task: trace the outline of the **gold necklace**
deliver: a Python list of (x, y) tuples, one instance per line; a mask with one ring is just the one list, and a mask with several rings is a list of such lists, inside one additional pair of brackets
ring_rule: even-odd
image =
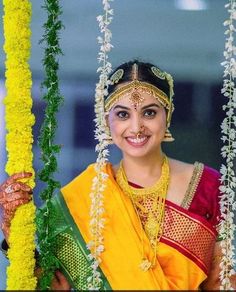
[(155, 266), (156, 262), (156, 258), (157, 248), (158, 243), (162, 234), (163, 224), (164, 218), (165, 200), (169, 183), (169, 165), (168, 160), (165, 155), (162, 164), (161, 175), (157, 182), (153, 186), (145, 188), (134, 188), (129, 184), (124, 170), (122, 160), (116, 175), (116, 179), (118, 184), (125, 194), (129, 196), (133, 204), (135, 210), (137, 214), (142, 230), (144, 229), (150, 241), (151, 246), (154, 250), (154, 259), (150, 262), (144, 255), (144, 244), (143, 233), (142, 236), (142, 261), (140, 267), (144, 272), (151, 268)]

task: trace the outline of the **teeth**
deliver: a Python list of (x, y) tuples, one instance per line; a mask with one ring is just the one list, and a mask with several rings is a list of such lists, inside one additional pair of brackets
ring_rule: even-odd
[(148, 137), (143, 137), (141, 138), (128, 138), (129, 141), (133, 143), (137, 143), (138, 144), (144, 142), (147, 138)]

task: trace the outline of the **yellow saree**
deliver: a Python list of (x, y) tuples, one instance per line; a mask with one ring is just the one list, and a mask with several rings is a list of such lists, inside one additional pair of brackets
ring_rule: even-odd
[[(104, 235), (104, 242), (105, 250), (102, 254), (102, 258), (101, 269), (107, 284), (107, 289), (120, 290), (193, 290), (198, 289), (202, 282), (207, 278), (217, 233), (211, 224), (210, 224), (202, 217), (191, 212), (166, 200), (164, 226), (164, 231), (158, 246), (156, 266), (146, 272), (142, 271), (139, 267), (142, 257), (141, 227), (134, 209), (129, 198), (122, 193), (113, 176), (111, 164), (106, 164), (106, 171), (109, 175), (106, 188), (104, 192), (105, 222)], [(64, 202), (76, 226), (80, 232), (82, 238), (86, 243), (90, 241), (89, 228), (90, 193), (92, 181), (95, 175), (94, 165), (90, 165), (85, 171), (62, 189), (62, 194)], [(145, 253), (150, 260), (153, 256), (153, 252), (148, 239), (145, 235), (144, 240)]]

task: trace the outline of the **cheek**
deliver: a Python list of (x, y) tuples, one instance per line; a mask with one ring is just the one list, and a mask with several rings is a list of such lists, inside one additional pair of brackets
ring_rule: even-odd
[(110, 122), (110, 129), (112, 136), (121, 135), (123, 132), (124, 130), (124, 126), (123, 128), (122, 124), (116, 122), (112, 122), (111, 124)]
[(123, 130), (123, 126), (121, 122), (116, 120), (112, 115), (110, 118), (109, 116), (109, 125), (110, 131), (112, 136), (115, 136), (121, 134)]
[(149, 124), (149, 127), (152, 132), (157, 134), (160, 135), (164, 135), (164, 134), (166, 130), (166, 117), (165, 112), (163, 115), (157, 116), (159, 117), (155, 120), (154, 124), (153, 122)]

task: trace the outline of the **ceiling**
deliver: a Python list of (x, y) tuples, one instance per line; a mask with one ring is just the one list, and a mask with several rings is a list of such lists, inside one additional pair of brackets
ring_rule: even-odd
[[(114, 47), (110, 55), (111, 62), (115, 66), (124, 61), (137, 57), (154, 63), (172, 74), (178, 79), (196, 79), (200, 81), (217, 81), (222, 80), (223, 68), (220, 64), (223, 60), (223, 52), (225, 40), (223, 22), (227, 16), (224, 6), (225, 0), (202, 0), (207, 5), (207, 9), (196, 11), (176, 9), (176, 0), (114, 0), (111, 4), (114, 9), (114, 17), (111, 28), (113, 34), (112, 43)], [(83, 79), (96, 75), (98, 46), (96, 39), (99, 34), (96, 16), (102, 13), (102, 0), (60, 0), (63, 11), (62, 20), (65, 27), (61, 34), (61, 47), (64, 53), (60, 58), (60, 74), (62, 78), (74, 77)], [(42, 7), (44, 1), (32, 0), (33, 13), (32, 20), (32, 53), (30, 62), (33, 73), (35, 77), (41, 76), (43, 71), (42, 65), (43, 47), (39, 42), (43, 33), (42, 26), (46, 18), (46, 14)], [(3, 77), (5, 55), (2, 49), (0, 55), (0, 73)], [(0, 46), (2, 47), (4, 39), (1, 25), (0, 32)], [(2, 12), (2, 0), (0, 6)]]

